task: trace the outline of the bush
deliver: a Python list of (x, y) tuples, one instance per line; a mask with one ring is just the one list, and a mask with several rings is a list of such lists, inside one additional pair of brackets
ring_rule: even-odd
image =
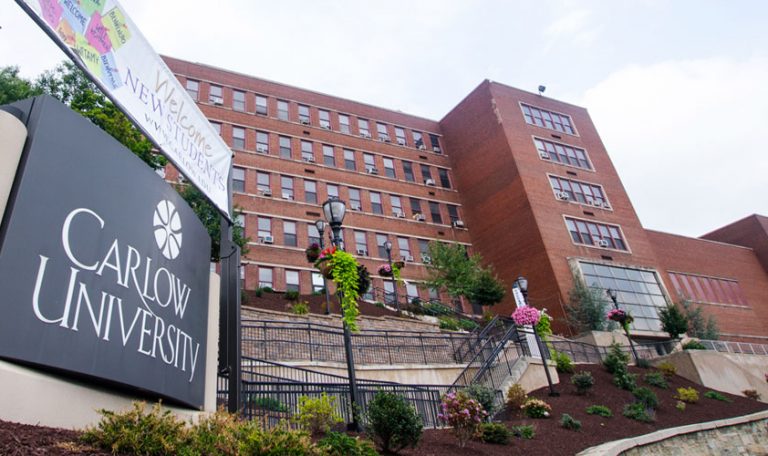
[(579, 333), (594, 330), (600, 331), (612, 329), (613, 325), (605, 319), (606, 312), (608, 305), (604, 291), (587, 287), (576, 272), (574, 270), (574, 286), (569, 292), (568, 303), (566, 306), (566, 318), (569, 325)]
[(223, 411), (219, 411), (214, 414), (204, 417), (189, 430), (189, 437), (186, 445), (180, 449), (179, 454), (185, 456), (199, 455), (216, 456), (234, 455), (238, 453), (242, 437), (248, 434), (251, 429), (256, 427), (255, 422), (239, 422), (235, 415)]
[(642, 403), (636, 402), (634, 403), (624, 405), (623, 416), (628, 418), (636, 420), (642, 422), (653, 422), (655, 419), (651, 411), (650, 413)]
[(593, 405), (586, 408), (586, 413), (592, 415), (596, 415), (608, 418), (613, 416), (611, 409), (609, 407), (601, 405)]
[(591, 373), (587, 371), (582, 371), (578, 373), (573, 375), (571, 379), (571, 383), (575, 386), (577, 390), (577, 394), (582, 395), (586, 394), (594, 385), (594, 379)]
[(146, 404), (142, 402), (134, 402), (132, 408), (123, 412), (114, 412), (102, 409), (98, 411), (102, 416), (96, 427), (87, 429), (83, 436), (83, 440), (90, 444), (116, 453), (139, 454), (150, 456), (156, 455), (177, 454), (184, 444), (185, 438), (185, 423), (179, 420), (167, 409), (163, 410), (160, 403), (154, 405), (150, 411), (146, 413)]
[(312, 456), (320, 454), (317, 448), (312, 442), (312, 440), (308, 432), (301, 430), (291, 430), (284, 426), (279, 426), (270, 430), (265, 430), (254, 426), (250, 430), (244, 437), (240, 447), (240, 454), (253, 455), (265, 455), (276, 456), (280, 455), (301, 456)]
[(269, 287), (263, 287), (260, 289), (264, 292), (268, 293), (272, 293), (274, 292), (273, 288)]
[(513, 434), (503, 423), (483, 423), (480, 427), (480, 440), (486, 443), (504, 445), (508, 443), (510, 438)]
[(452, 431), (459, 441), (460, 448), (464, 448), (467, 441), (477, 434), (481, 423), (487, 414), (479, 403), (461, 391), (456, 393), (452, 392), (443, 396), (441, 403), (441, 413), (438, 414), (438, 418), (446, 424), (452, 427)]
[(423, 305), (425, 315), (426, 314), (436, 316), (451, 315), (453, 313), (450, 308), (439, 303), (433, 302), (429, 302)]
[(286, 291), (284, 296), (286, 300), (292, 301), (296, 301), (299, 297), (299, 292), (297, 291)]
[(477, 384), (473, 384), (463, 389), (465, 393), (471, 398), (479, 402), (485, 411), (490, 415), (492, 414), (495, 408), (494, 404), (495, 398), (495, 392), (493, 389)]
[(629, 391), (633, 391), (636, 387), (636, 381), (637, 375), (629, 373), (627, 371), (614, 375), (613, 381), (614, 385), (620, 388)]
[(678, 387), (677, 390), (677, 394), (675, 398), (683, 402), (692, 404), (699, 402), (699, 394), (697, 390), (692, 387)]
[(675, 365), (668, 361), (665, 361), (657, 365), (657, 369), (663, 374), (665, 378), (669, 379), (675, 375), (676, 375), (676, 369)]
[(648, 369), (652, 366), (651, 365), (650, 361), (644, 358), (638, 358), (635, 363), (635, 366), (642, 369)]
[(554, 351), (552, 356), (556, 364), (556, 369), (558, 373), (574, 373), (574, 365), (570, 357), (566, 353)]
[(458, 325), (460, 329), (470, 332), (478, 328), (479, 325), (475, 322), (471, 320), (467, 319), (462, 319), (458, 320)]
[(689, 302), (683, 300), (682, 304), (685, 315), (688, 321), (688, 336), (708, 340), (715, 340), (719, 338), (719, 332), (717, 323), (715, 318), (711, 315), (705, 318), (702, 307), (700, 306), (694, 306)]
[(452, 331), (459, 331), (459, 324), (457, 319), (449, 317), (443, 317), (438, 317), (439, 323), (439, 328), (442, 329)]
[(659, 315), (661, 322), (662, 330), (668, 333), (672, 339), (675, 339), (686, 332), (688, 328), (688, 321), (686, 317), (675, 304), (668, 304), (666, 308), (659, 311)]
[(507, 394), (507, 406), (509, 410), (515, 411), (519, 411), (523, 405), (528, 399), (526, 392), (520, 384), (515, 383), (508, 389)]
[(733, 401), (721, 393), (716, 391), (708, 390), (710, 391), (708, 391), (704, 393), (704, 397), (715, 400), (726, 402), (731, 402)]
[(279, 401), (279, 400), (272, 397), (259, 397), (249, 396), (249, 403), (254, 407), (272, 411), (283, 412), (287, 412), (288, 410), (287, 406)]
[(421, 418), (413, 407), (405, 401), (403, 397), (393, 393), (379, 391), (368, 405), (367, 416), (369, 424), (368, 431), (385, 453), (399, 451), (407, 447), (415, 447), (420, 439), (423, 431), (423, 424)]
[(663, 389), (668, 389), (668, 384), (664, 375), (660, 372), (652, 372), (644, 375), (643, 380), (648, 384), (655, 387)]
[(564, 428), (570, 430), (576, 431), (580, 430), (582, 425), (580, 421), (575, 419), (568, 414), (562, 414), (560, 421), (560, 425)]
[(256, 288), (254, 291), (254, 295), (257, 297), (261, 297), (263, 293), (263, 290), (260, 288)]
[(511, 427), (511, 432), (517, 437), (525, 439), (533, 439), (535, 435), (535, 427), (532, 425), (520, 425)]
[(686, 408), (686, 403), (678, 400), (677, 402), (676, 400), (676, 409), (681, 412), (684, 412)]
[(522, 409), (526, 416), (533, 418), (546, 418), (550, 416), (552, 410), (549, 404), (542, 400), (533, 398), (530, 398), (523, 404)]
[(658, 408), (659, 400), (657, 396), (653, 391), (648, 388), (644, 387), (640, 387), (633, 390), (632, 393), (636, 399), (636, 401), (642, 404), (646, 409), (650, 409), (654, 410)]
[(376, 301), (373, 305), (379, 308), (384, 308), (386, 307), (384, 303), (380, 301)]
[(305, 301), (301, 301), (303, 302), (297, 302), (290, 305), (290, 310), (293, 314), (300, 315), (308, 314), (310, 310), (309, 303)]
[(683, 344), (682, 347), (685, 350), (706, 350), (707, 348), (702, 343), (697, 340), (689, 340), (689, 341)]
[(746, 389), (748, 390), (743, 390), (742, 393), (745, 397), (758, 401), (760, 400), (761, 396), (756, 390), (752, 389)]
[(629, 361), (629, 355), (622, 350), (618, 343), (614, 342), (610, 346), (608, 354), (603, 361), (604, 366), (608, 372), (615, 375), (620, 372), (625, 372)]
[(370, 441), (361, 439), (358, 437), (352, 437), (344, 433), (333, 432), (329, 432), (325, 437), (317, 442), (317, 446), (323, 451), (324, 456), (376, 456), (378, 454)]
[(298, 412), (293, 418), (300, 426), (308, 431), (313, 435), (318, 435), (329, 431), (332, 426), (343, 421), (335, 411), (336, 397), (330, 397), (324, 391), (320, 397), (314, 398), (303, 396), (299, 397)]

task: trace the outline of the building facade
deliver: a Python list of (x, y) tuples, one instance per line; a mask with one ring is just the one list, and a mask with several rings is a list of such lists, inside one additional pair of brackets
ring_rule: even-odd
[[(765, 217), (756, 219), (764, 237), (756, 244), (743, 240), (745, 228), (722, 229), (698, 240), (644, 229), (586, 109), (485, 80), (439, 122), (207, 66), (166, 58), (167, 63), (235, 153), (233, 180), (235, 203), (242, 208), (246, 235), (251, 238), (250, 251), (243, 261), (244, 288), (264, 287), (308, 293), (322, 287), (322, 280), (306, 261), (303, 250), (319, 236), (312, 223), (322, 217), (320, 204), (332, 195), (348, 202), (343, 234), (345, 245), (373, 274), (373, 287), (391, 294), (394, 284), (375, 273), (386, 260), (384, 241), (393, 242), (393, 259), (407, 262), (402, 274), (407, 284), (397, 292), (410, 298), (448, 298), (417, 286), (425, 277), (426, 247), (429, 241), (457, 242), (482, 255), (508, 287), (522, 274), (529, 279), (529, 302), (555, 316), (556, 330), (567, 332), (564, 318), (570, 290), (579, 279), (598, 293), (616, 289), (619, 304), (634, 315), (633, 331), (640, 336), (661, 336), (658, 310), (669, 302), (690, 301), (718, 319), (724, 337), (759, 342), (768, 336), (768, 276), (760, 242), (767, 243)], [(507, 314), (515, 307), (510, 295), (492, 310)], [(169, 166), (168, 180), (177, 177)], [(471, 312), (468, 303), (456, 303)]]

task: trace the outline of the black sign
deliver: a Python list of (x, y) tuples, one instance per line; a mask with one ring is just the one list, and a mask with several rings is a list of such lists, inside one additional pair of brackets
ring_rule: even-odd
[(20, 103), (29, 133), (21, 173), (17, 173), (11, 212), (4, 217), (0, 253), (0, 356), (101, 379), (144, 390), (198, 408), (203, 406), (207, 341), (208, 289), (210, 240), (206, 230), (179, 194), (137, 157), (96, 126), (50, 97), (37, 97), (33, 103)]

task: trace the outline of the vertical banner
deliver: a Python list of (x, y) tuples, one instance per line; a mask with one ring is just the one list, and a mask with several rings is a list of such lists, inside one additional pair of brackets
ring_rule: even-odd
[(134, 123), (160, 150), (226, 217), (231, 219), (227, 184), (231, 165), (232, 153), (185, 90), (116, 0), (15, 0), (43, 29)]

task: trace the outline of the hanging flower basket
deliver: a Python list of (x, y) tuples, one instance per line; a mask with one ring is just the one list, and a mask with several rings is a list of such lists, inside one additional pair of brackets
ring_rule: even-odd
[[(325, 278), (329, 279), (333, 279), (333, 256), (336, 252), (336, 247), (328, 247), (319, 252), (318, 258), (316, 258), (314, 264), (315, 266)], [(309, 254), (308, 257), (309, 260)]]
[(628, 313), (623, 310), (619, 309), (611, 309), (607, 314), (607, 319), (618, 323), (623, 326), (631, 324), (635, 319)]
[(511, 316), (515, 323), (519, 326), (525, 326), (529, 325), (534, 326), (539, 322), (541, 315), (540, 311), (534, 307), (528, 306), (523, 306), (516, 309)]
[(317, 243), (313, 243), (305, 250), (306, 258), (309, 263), (315, 263), (318, 259), (320, 257), (321, 251), (320, 247)]
[(366, 292), (370, 286), (370, 276), (366, 268), (357, 263), (355, 258), (342, 250), (337, 250), (334, 246), (322, 250), (319, 257), (315, 262), (315, 267), (327, 278), (334, 281), (337, 292), (341, 300), (342, 314), (342, 319), (348, 326), (350, 330), (354, 332), (358, 330), (356, 320), (359, 313), (357, 302), (361, 294)]
[(393, 273), (393, 271), (389, 264), (383, 264), (379, 266), (378, 270), (378, 274), (384, 277), (392, 277)]
[(399, 270), (403, 269), (405, 266), (405, 262), (403, 261), (395, 261), (397, 262), (393, 262), (393, 267)]
[(325, 260), (320, 263), (317, 267), (320, 273), (327, 279), (332, 280), (333, 278), (333, 263), (329, 260)]

